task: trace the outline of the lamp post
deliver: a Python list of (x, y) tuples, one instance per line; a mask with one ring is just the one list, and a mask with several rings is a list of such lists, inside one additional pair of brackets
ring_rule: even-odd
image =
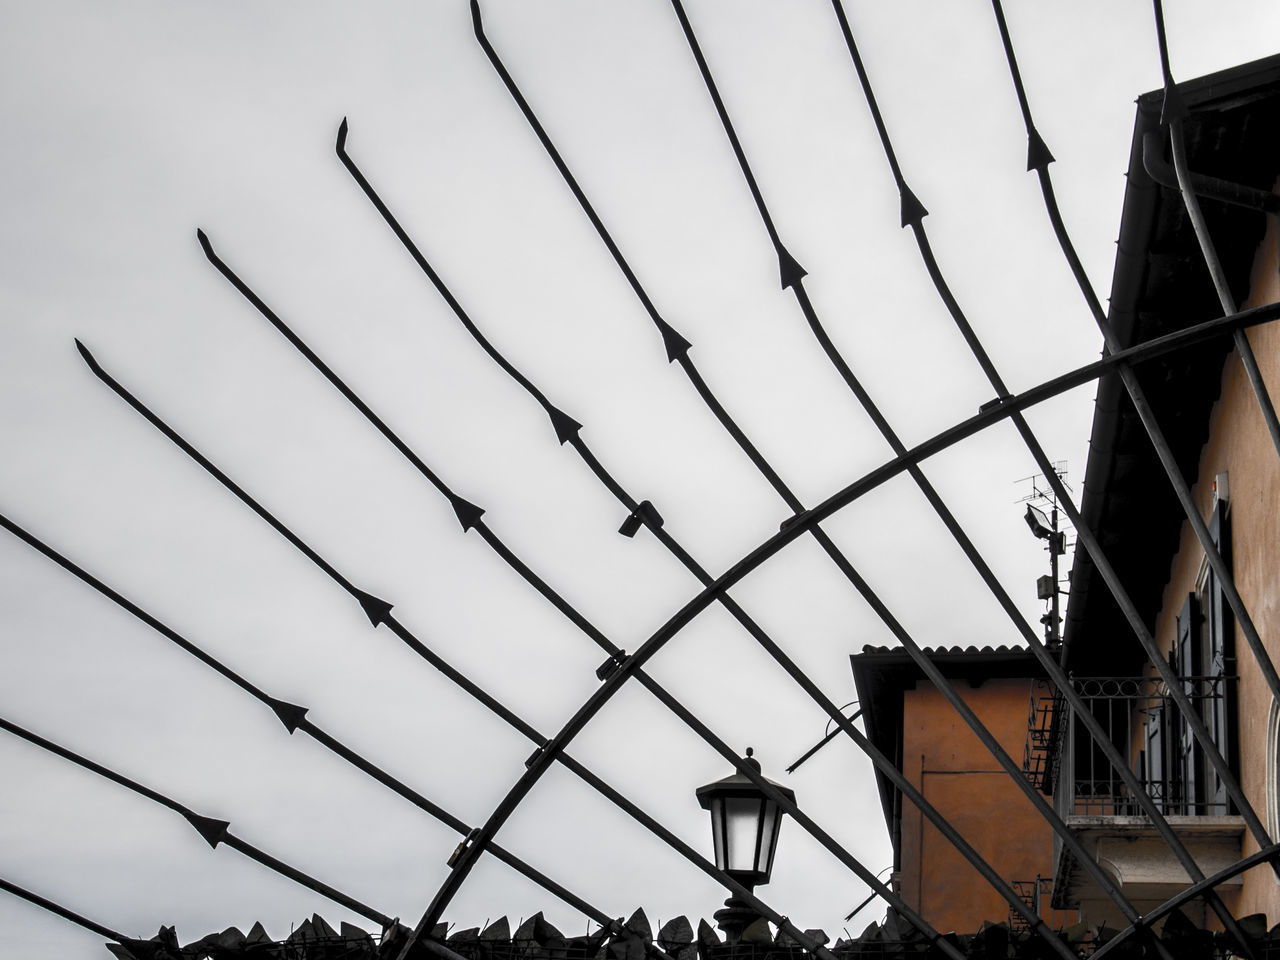
[[(769, 881), (783, 813), (778, 804), (750, 779), (741, 773), (699, 787), (695, 792), (701, 807), (710, 812), (716, 865), (750, 890)], [(731, 942), (739, 939), (744, 929), (759, 917), (743, 899), (731, 895), (725, 902), (724, 908), (713, 914), (717, 924)], [(767, 780), (793, 804), (796, 794), (789, 788)], [(761, 764), (753, 758), (753, 749), (747, 748), (746, 761), (759, 773)]]

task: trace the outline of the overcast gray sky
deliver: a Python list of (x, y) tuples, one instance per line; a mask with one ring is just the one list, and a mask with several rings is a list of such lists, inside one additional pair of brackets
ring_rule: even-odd
[[(520, 555), (620, 645), (633, 650), (697, 589), (651, 537), (619, 538), (620, 507), (551, 432), (543, 414), (466, 336), (332, 153), (338, 122), (350, 118), (349, 150), (492, 341), (572, 417), (606, 466), (714, 573), (775, 532), (788, 512), (697, 400), (474, 41), (466, 3), (57, 2), (0, 6), (0, 298), (0, 509), (275, 696), (311, 707), (310, 719), (469, 822), (480, 824), (519, 774), (530, 747), (362, 615), (341, 591), (94, 379), (72, 348), (78, 336), (114, 374), (361, 587), (388, 599), (409, 628), (549, 735), (590, 695), (601, 653), (457, 523), (447, 505), (205, 262), (194, 235), (201, 225), (224, 257)], [(790, 296), (777, 290), (776, 260), (668, 4), (488, 0), (487, 32), (665, 316), (693, 343), (696, 363), (724, 403), (805, 502), (817, 502), (890, 455), (819, 352)], [(261, 705), (8, 535), (0, 536), (0, 714), (232, 825), (239, 836), (392, 915), (415, 920), (442, 880), (457, 837), (300, 735), (290, 738)], [(830, 6), (823, 0), (690, 0), (687, 8), (786, 244), (809, 271), (808, 292), (848, 360), (908, 444), (969, 415), (992, 395), (926, 281)], [(958, 297), (1015, 390), (1095, 358), (1101, 344), (1047, 228), (991, 10), (984, 3), (849, 3), (847, 8), (909, 182), (932, 213), (926, 224)], [(260, 919), (276, 937), (312, 912), (369, 925), (224, 848), (214, 853), (172, 813), (4, 734), (0, 739), (0, 874), (133, 936), (176, 922), (181, 940)], [(1160, 84), (1149, 4), (1095, 2), (1012, 2), (1007, 12), (1039, 127), (1059, 161), (1053, 168), (1066, 219), (1096, 287), (1108, 291), (1135, 96)], [(891, 859), (866, 760), (838, 741), (789, 779), (781, 770), (824, 732), (824, 718), (723, 612), (712, 608), (669, 645), (650, 668), (726, 740), (756, 753), (813, 816), (875, 871)], [(612, 914), (710, 916), (725, 894), (566, 774), (551, 773), (501, 833), (500, 842)], [(930, 645), (1015, 643), (1017, 637), (905, 477), (846, 510), (827, 527), (918, 640)], [(846, 655), (890, 635), (810, 541), (797, 542), (734, 593), (839, 704), (854, 697)], [(697, 847), (711, 847), (693, 790), (728, 767), (642, 691), (627, 689), (578, 740), (573, 752)], [(1033, 466), (1007, 426), (963, 444), (926, 469), (1034, 623), (1043, 558), (1015, 503)], [(1166, 3), (1175, 76), (1188, 78), (1276, 52), (1280, 14), (1273, 2)], [(800, 924), (833, 933), (866, 889), (790, 823), (765, 897)], [(482, 863), (447, 913), (460, 926), (543, 911), (570, 934), (586, 921), (498, 863)], [(0, 899), (0, 954), (72, 959), (106, 956), (97, 937), (7, 895)], [(1094, 390), (1089, 385), (1030, 414), (1046, 449), (1081, 476)]]

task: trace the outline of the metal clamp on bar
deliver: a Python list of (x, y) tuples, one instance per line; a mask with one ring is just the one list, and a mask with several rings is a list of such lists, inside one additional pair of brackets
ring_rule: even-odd
[(1003, 404), (1008, 397), (998, 396), (997, 397), (981, 405), (978, 409), (978, 413), (984, 413), (996, 408)]
[(531, 768), (545, 750), (548, 742), (544, 741), (529, 755), (524, 764), (527, 769)]
[(788, 518), (781, 523), (779, 527), (779, 532), (785, 532), (806, 519), (809, 515), (809, 511), (803, 511)]
[(633, 538), (643, 524), (653, 528), (659, 528), (663, 526), (664, 521), (653, 505), (648, 499), (640, 502), (624, 521), (618, 531), (622, 535), (629, 538)]
[(473, 828), (461, 842), (457, 846), (448, 859), (447, 864), (450, 868), (454, 867), (457, 862), (476, 836), (480, 833), (480, 828)]
[(600, 665), (594, 673), (600, 681), (604, 682), (620, 668), (626, 659), (627, 655), (625, 650), (620, 650)]

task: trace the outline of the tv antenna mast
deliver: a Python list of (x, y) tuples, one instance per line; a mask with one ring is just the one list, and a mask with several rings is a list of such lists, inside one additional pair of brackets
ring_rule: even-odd
[[(1035, 537), (1046, 542), (1050, 563), (1050, 573), (1037, 579), (1037, 597), (1047, 602), (1047, 610), (1040, 620), (1044, 626), (1046, 647), (1055, 653), (1061, 650), (1061, 629), (1060, 596), (1066, 592), (1061, 585), (1058, 557), (1065, 555), (1067, 548), (1067, 532), (1059, 529), (1060, 520), (1057, 497), (1043, 475), (1037, 474), (1018, 480), (1017, 484), (1030, 484), (1030, 491), (1016, 502), (1027, 504), (1024, 520)], [(1071, 489), (1067, 481), (1068, 466), (1066, 460), (1053, 462), (1054, 473), (1067, 489)]]

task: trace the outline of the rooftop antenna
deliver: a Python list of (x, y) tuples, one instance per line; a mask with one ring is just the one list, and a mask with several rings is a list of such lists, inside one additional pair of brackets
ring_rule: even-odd
[[(1029, 492), (1016, 502), (1026, 504), (1025, 521), (1034, 537), (1046, 541), (1050, 562), (1050, 573), (1036, 579), (1037, 598), (1047, 602), (1048, 608), (1040, 620), (1044, 627), (1046, 647), (1057, 654), (1061, 651), (1061, 635), (1060, 596), (1066, 592), (1061, 585), (1058, 558), (1067, 552), (1066, 532), (1059, 529), (1058, 498), (1042, 473), (1019, 479), (1018, 484), (1029, 484)], [(1052, 462), (1053, 472), (1066, 490), (1071, 489), (1067, 481), (1068, 467), (1066, 460)]]

